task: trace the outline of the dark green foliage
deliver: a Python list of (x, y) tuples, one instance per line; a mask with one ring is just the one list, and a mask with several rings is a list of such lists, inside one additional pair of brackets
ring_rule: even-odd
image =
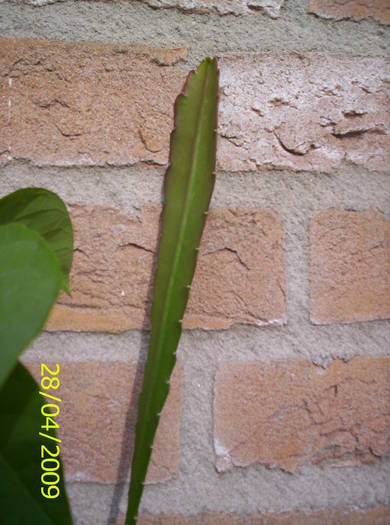
[(35, 231), (31, 230), (20, 224), (0, 225), (0, 377), (0, 386), (15, 365), (18, 357), (31, 341), (42, 329), (51, 309), (57, 298), (61, 284), (61, 272), (56, 258), (46, 243)]
[(69, 295), (69, 275), (72, 263), (73, 251), (73, 231), (71, 221), (64, 202), (54, 193), (42, 188), (26, 188), (14, 192), (0, 199), (0, 224), (21, 223), (40, 234), (47, 243), (57, 258), (63, 275), (63, 280), (62, 287)]
[[(60, 476), (59, 486), (60, 494), (56, 499), (45, 499), (41, 493), (41, 445), (44, 444), (52, 452), (56, 452), (56, 445), (54, 441), (42, 438), (39, 434), (42, 422), (41, 407), (45, 402), (44, 398), (38, 394), (38, 386), (30, 374), (21, 364), (17, 364), (3, 386), (0, 393), (0, 525), (71, 525), (72, 521), (63, 481), (63, 472), (62, 467), (57, 471)], [(44, 434), (55, 436), (55, 431), (49, 428)]]
[[(62, 288), (69, 292), (69, 274), (72, 262), (73, 244), (73, 234), (71, 222), (64, 203), (56, 194), (40, 188), (30, 188), (20, 190), (0, 199), (0, 525), (71, 525), (72, 520), (63, 481), (62, 465), (58, 468), (60, 493), (57, 498), (47, 499), (41, 493), (41, 445), (46, 445), (51, 452), (57, 452), (57, 442), (39, 435), (43, 421), (41, 407), (45, 402), (36, 383), (27, 370), (17, 362), (18, 357), (32, 340), (39, 335)], [(44, 434), (55, 436), (55, 431), (49, 428)]]
[(34, 338), (40, 333), (57, 298), (61, 288), (69, 289), (69, 274), (72, 261), (73, 245), (73, 232), (71, 222), (64, 203), (56, 194), (40, 188), (29, 188), (19, 190), (0, 199), (0, 387), (15, 364), (19, 355)]

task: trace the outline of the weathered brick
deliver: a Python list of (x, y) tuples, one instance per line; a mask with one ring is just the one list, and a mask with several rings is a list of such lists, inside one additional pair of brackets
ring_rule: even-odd
[(339, 20), (349, 18), (358, 21), (365, 19), (373, 19), (383, 24), (390, 24), (390, 4), (388, 0), (313, 0), (308, 7), (308, 12), (323, 18)]
[(220, 87), (221, 91), (219, 123), (218, 164), (222, 170), (254, 170), (268, 168), (330, 172), (344, 163), (362, 166), (370, 170), (389, 171), (390, 161), (390, 115), (388, 111), (390, 96), (388, 69), (389, 61), (383, 58), (344, 55), (308, 54), (291, 53), (277, 56), (269, 54), (253, 55), (234, 54), (222, 57), (220, 64), (221, 72)]
[[(210, 512), (190, 516), (172, 515), (153, 515), (149, 513), (142, 514), (139, 519), (139, 525), (331, 525), (390, 525), (390, 507), (381, 506), (372, 508), (359, 510), (343, 509), (334, 509), (330, 508), (322, 511), (301, 510), (301, 511), (277, 513), (268, 513), (261, 515), (248, 514), (246, 515)], [(124, 515), (120, 515), (116, 525), (124, 525)]]
[[(132, 328), (147, 328), (149, 322), (160, 207), (149, 206), (143, 207), (138, 218), (127, 215), (116, 209), (107, 207), (74, 205), (70, 208), (75, 231), (75, 249), (73, 270), (71, 276), (72, 298), (63, 294), (53, 312), (48, 327), (53, 330), (121, 331)], [(271, 210), (241, 209), (213, 209), (209, 214), (200, 248), (197, 267), (183, 326), (189, 328), (222, 329), (236, 323), (244, 323), (258, 325), (283, 322), (285, 318), (285, 301), (283, 229), (279, 216)]]
[(218, 471), (223, 471), (236, 466), (247, 466), (254, 463), (261, 463), (272, 468), (279, 468), (291, 472), (301, 465), (326, 463), (333, 466), (342, 466), (376, 462), (390, 451), (390, 399), (389, 395), (390, 369), (390, 357), (373, 358), (357, 357), (346, 363), (337, 359), (326, 371), (310, 362), (294, 360), (269, 363), (264, 362), (228, 363), (222, 365), (217, 373), (214, 422), (214, 439)]
[(311, 226), (311, 321), (317, 324), (325, 324), (335, 322), (350, 323), (348, 322), (390, 318), (390, 223), (380, 213), (373, 211), (360, 212), (334, 209), (328, 209), (316, 216)]
[(221, 15), (231, 14), (238, 15), (246, 14), (260, 11), (272, 18), (278, 18), (280, 14), (280, 10), (285, 0), (142, 0), (147, 4), (156, 8), (170, 8), (175, 7), (181, 10), (196, 13), (204, 13), (215, 12)]
[[(173, 101), (182, 88), (185, 72), (173, 64), (187, 56), (185, 50), (151, 50), (141, 46), (90, 44), (72, 44), (26, 40), (13, 41), (2, 39), (0, 43), (0, 70), (2, 79), (0, 101), (0, 115), (6, 123), (0, 148), (2, 161), (6, 162), (10, 157), (26, 159), (36, 164), (75, 165), (134, 164), (138, 162), (166, 164), (173, 113)], [(278, 55), (228, 55), (220, 60), (221, 75), (220, 136), (217, 159), (220, 168), (226, 170), (252, 170), (272, 168), (329, 172), (346, 162), (373, 170), (388, 171), (390, 156), (389, 82), (386, 72), (389, 62), (386, 58), (295, 53)], [(8, 101), (12, 105), (8, 120)], [(7, 83), (12, 79), (12, 89)]]
[[(61, 439), (61, 454), (64, 464), (67, 480), (111, 483), (128, 479), (137, 409), (137, 403), (142, 377), (137, 371), (137, 363), (109, 362), (89, 362), (67, 363), (60, 363), (60, 389), (62, 401), (60, 414), (57, 419), (60, 426), (58, 434)], [(177, 365), (171, 381), (172, 387), (163, 410), (156, 436), (147, 478), (149, 482), (158, 482), (167, 480), (177, 473), (179, 460), (179, 441), (182, 398), (182, 369)], [(39, 383), (40, 379), (40, 365), (33, 363), (27, 365)]]
[[(12, 40), (0, 39), (0, 74), (2, 85), (0, 117), (8, 110), (8, 100), (11, 104), (10, 117), (7, 121), (5, 132), (9, 138), (6, 145), (0, 144), (3, 163), (10, 156), (17, 159), (26, 159), (38, 165), (114, 165), (133, 164), (140, 161), (162, 164), (166, 163), (173, 112), (173, 103), (182, 86), (185, 73), (173, 65), (186, 57), (185, 49), (149, 49), (141, 45), (76, 44), (29, 40)], [(7, 86), (10, 79), (13, 87)]]

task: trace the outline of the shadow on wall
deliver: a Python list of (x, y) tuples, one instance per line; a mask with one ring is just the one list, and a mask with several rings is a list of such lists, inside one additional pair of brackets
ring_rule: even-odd
[[(115, 486), (108, 519), (108, 525), (116, 525), (120, 514), (120, 503), (126, 489), (126, 483), (120, 480), (126, 480), (131, 469), (131, 463), (133, 454), (135, 434), (136, 415), (138, 410), (138, 400), (141, 389), (148, 347), (150, 332), (143, 330), (141, 336), (141, 340), (139, 352), (139, 359), (137, 365), (130, 401), (126, 414), (125, 428), (122, 440), (119, 466), (116, 477), (117, 481)], [(152, 267), (148, 283), (148, 298), (153, 296), (154, 277), (157, 264), (157, 253), (155, 253)], [(144, 315), (143, 326), (148, 326), (150, 313), (149, 308), (147, 308)], [(160, 238), (162, 227), (162, 213), (159, 220), (158, 237)]]

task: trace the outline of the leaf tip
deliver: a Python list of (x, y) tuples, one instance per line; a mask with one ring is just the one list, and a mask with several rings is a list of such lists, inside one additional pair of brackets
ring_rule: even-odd
[(218, 64), (217, 59), (216, 57), (205, 57), (201, 63), (201, 65), (204, 64), (215, 66), (219, 65)]
[(209, 68), (213, 70), (217, 73), (217, 76), (219, 73), (218, 62), (216, 57), (205, 57), (201, 62), (197, 68), (196, 70), (192, 70), (189, 75), (194, 74), (198, 74), (202, 72), (204, 70)]

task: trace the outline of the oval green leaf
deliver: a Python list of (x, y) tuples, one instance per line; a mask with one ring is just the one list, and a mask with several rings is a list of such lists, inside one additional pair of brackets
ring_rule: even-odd
[[(55, 429), (41, 430), (41, 425), (45, 423), (44, 418), (41, 414), (41, 408), (45, 402), (44, 398), (39, 394), (39, 389), (35, 381), (30, 374), (22, 365), (18, 363), (0, 390), (0, 511), (1, 515), (0, 522), (9, 525), (72, 525), (72, 519), (65, 490), (63, 469), (61, 463), (57, 471), (61, 480), (56, 484), (60, 490), (57, 498), (49, 499), (44, 498), (41, 493), (41, 453), (43, 444), (52, 454), (57, 454), (56, 441), (40, 436), (39, 431), (56, 438)], [(51, 457), (44, 450), (44, 458)]]
[(7, 224), (0, 227), (0, 387), (15, 365), (18, 357), (27, 346), (41, 331), (58, 296), (62, 281), (62, 274), (57, 259), (47, 244), (38, 233), (29, 229), (21, 224)]
[(73, 233), (72, 224), (68, 212), (64, 203), (55, 193), (42, 188), (24, 188), (16, 191), (0, 199), (0, 224), (17, 223), (21, 223), (40, 234), (50, 247), (57, 258), (62, 272), (62, 283), (61, 287), (69, 294), (70, 293), (69, 282), (69, 275), (72, 263), (73, 251)]

